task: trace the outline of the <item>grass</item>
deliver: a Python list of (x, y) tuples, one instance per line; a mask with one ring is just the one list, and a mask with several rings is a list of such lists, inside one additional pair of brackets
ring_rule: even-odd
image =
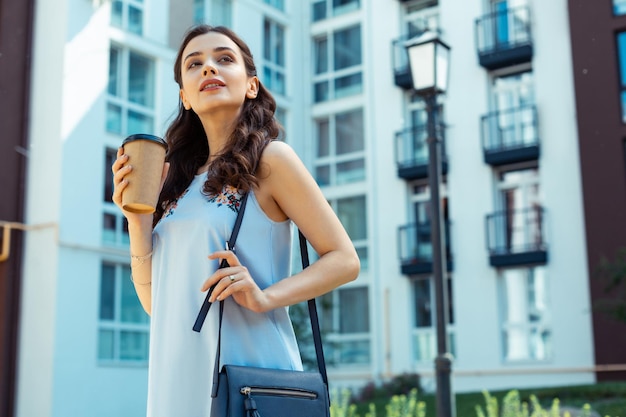
[[(549, 408), (552, 404), (554, 398), (558, 398), (562, 407), (566, 406), (580, 408), (587, 403), (601, 416), (626, 417), (626, 382), (612, 382), (608, 383), (599, 383), (591, 385), (527, 389), (519, 389), (521, 400), (529, 402), (530, 395), (534, 394), (544, 408)], [(476, 406), (480, 405), (484, 410), (485, 400), (482, 392), (457, 394), (455, 397), (457, 417), (476, 417)], [(418, 400), (426, 402), (426, 417), (436, 417), (436, 404), (434, 394), (419, 394)], [(385, 407), (389, 402), (389, 398), (378, 398), (372, 401), (375, 404), (378, 416), (385, 416)], [(369, 409), (369, 402), (365, 403), (357, 403), (356, 413), (361, 416), (365, 416)], [(509, 390), (490, 392), (491, 396), (497, 398), (500, 404)]]

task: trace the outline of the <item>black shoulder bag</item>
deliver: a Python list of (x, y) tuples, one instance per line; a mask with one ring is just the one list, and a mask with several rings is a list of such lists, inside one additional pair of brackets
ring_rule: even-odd
[[(310, 299), (308, 303), (308, 307), (318, 366), (318, 371), (310, 372), (260, 368), (247, 366), (225, 365), (219, 370), (221, 347), (221, 333), (224, 305), (223, 301), (220, 301), (218, 342), (214, 368), (213, 386), (211, 394), (212, 398), (211, 417), (330, 417), (330, 402), (327, 376), (315, 299)], [(228, 246), (232, 251), (240, 227), (247, 198), (245, 194)], [(211, 305), (209, 300), (211, 289), (202, 306), (193, 329), (199, 332)], [(299, 240), (303, 270), (309, 266), (309, 260), (305, 236), (299, 230)], [(229, 265), (223, 261), (219, 268)]]

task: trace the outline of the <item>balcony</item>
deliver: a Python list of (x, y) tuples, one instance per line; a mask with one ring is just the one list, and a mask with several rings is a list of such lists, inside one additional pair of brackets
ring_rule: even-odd
[(531, 37), (530, 9), (526, 6), (497, 10), (475, 20), (475, 33), (478, 56), (480, 65), (489, 70), (493, 70), (513, 65), (531, 61), (533, 54), (533, 45)]
[(525, 106), (519, 108), (489, 113), (481, 118), (481, 129), (484, 159), (487, 164), (495, 166), (539, 159), (540, 153), (540, 146), (538, 134), (537, 111), (535, 106)]
[[(431, 235), (430, 223), (424, 223), (416, 224), (415, 223), (402, 226), (398, 229), (399, 246), (401, 265), (401, 273), (405, 275), (430, 274), (433, 270)], [(450, 225), (447, 220), (444, 225), (445, 241), (445, 248), (447, 264), (447, 271), (452, 271), (453, 267), (450, 246)]]
[(545, 231), (545, 213), (543, 207), (535, 206), (530, 208), (519, 210), (507, 210), (486, 215), (486, 231), (490, 265), (496, 267), (505, 267), (535, 264), (545, 264), (548, 260), (548, 255)]
[[(422, 179), (428, 177), (428, 172), (429, 156), (427, 138), (428, 138), (426, 126), (417, 126), (400, 131), (396, 133), (396, 162), (399, 177), (408, 180)], [(443, 125), (439, 125), (438, 131), (442, 141), (441, 156), (442, 165), (441, 170), (442, 176), (448, 173), (448, 163), (445, 154), (445, 130)]]

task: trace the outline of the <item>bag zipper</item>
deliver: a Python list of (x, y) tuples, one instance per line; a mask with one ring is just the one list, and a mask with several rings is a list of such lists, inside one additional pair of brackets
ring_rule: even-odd
[(240, 389), (240, 393), (243, 395), (249, 396), (253, 394), (266, 395), (295, 397), (307, 399), (316, 399), (318, 395), (314, 392), (304, 390), (289, 388), (279, 388), (257, 387), (245, 386)]

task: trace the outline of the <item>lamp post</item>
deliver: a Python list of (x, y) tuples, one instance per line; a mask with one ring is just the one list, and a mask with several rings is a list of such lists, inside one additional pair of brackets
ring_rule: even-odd
[(451, 373), (452, 357), (448, 350), (448, 341), (446, 328), (448, 321), (448, 307), (446, 277), (445, 235), (443, 230), (442, 205), (440, 194), (441, 162), (441, 136), (438, 131), (439, 124), (437, 120), (437, 96), (446, 92), (448, 79), (449, 59), (450, 48), (440, 40), (437, 34), (428, 31), (419, 36), (408, 41), (405, 45), (408, 54), (414, 92), (424, 98), (428, 118), (427, 125), (429, 161), (428, 172), (431, 201), (431, 240), (433, 255), (433, 268), (435, 288), (437, 348), (437, 356), (435, 360), (437, 417), (455, 417), (455, 408), (451, 388)]

